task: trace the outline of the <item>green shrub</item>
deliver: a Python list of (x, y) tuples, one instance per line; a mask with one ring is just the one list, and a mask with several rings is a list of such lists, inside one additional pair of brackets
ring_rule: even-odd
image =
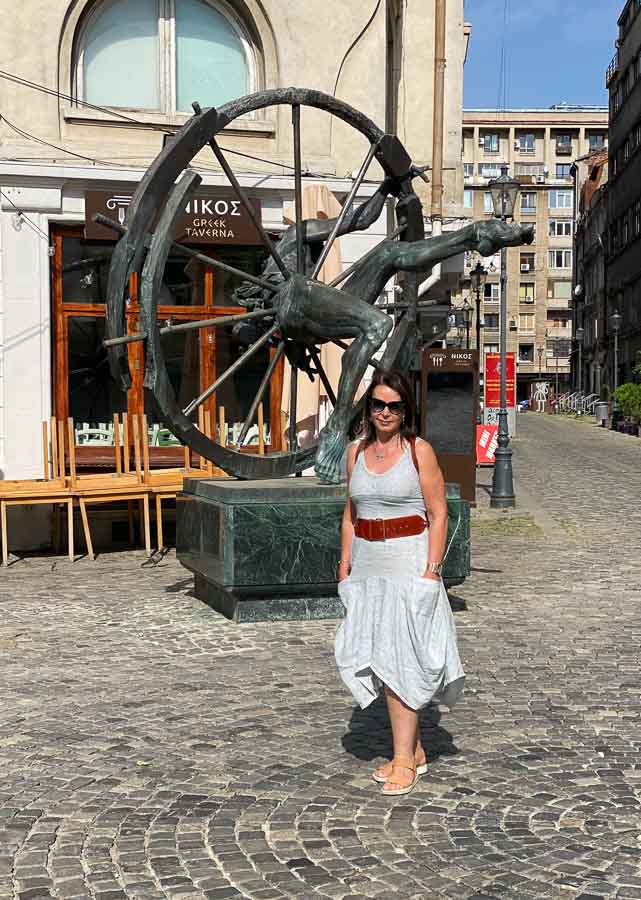
[(627, 382), (619, 386), (616, 391), (616, 399), (620, 408), (624, 415), (639, 420), (641, 419), (641, 384), (635, 384)]

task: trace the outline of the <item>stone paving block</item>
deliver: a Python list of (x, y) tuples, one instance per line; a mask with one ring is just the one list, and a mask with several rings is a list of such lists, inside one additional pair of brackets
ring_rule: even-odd
[(139, 552), (105, 554), (94, 563), (41, 557), (22, 560), (3, 571), (0, 635), (13, 635), (4, 650), (0, 683), (0, 897), (22, 900), (145, 900), (247, 897), (259, 900), (366, 897), (436, 900), (540, 900), (641, 898), (641, 710), (638, 703), (641, 590), (641, 471), (637, 442), (574, 421), (526, 414), (513, 444), (517, 499), (528, 501), (509, 514), (491, 511), (483, 488), (473, 517), (473, 577), (450, 593), (467, 680), (466, 693), (454, 711), (432, 706), (422, 713), (421, 731), (431, 767), (411, 796), (384, 799), (368, 773), (391, 749), (391, 735), (383, 702), (356, 710), (335, 672), (332, 643), (338, 622), (279, 622), (234, 625), (190, 596), (191, 579), (171, 555), (150, 569)]

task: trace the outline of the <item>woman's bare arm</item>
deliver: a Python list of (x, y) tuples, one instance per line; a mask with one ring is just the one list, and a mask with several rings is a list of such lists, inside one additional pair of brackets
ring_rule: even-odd
[(356, 511), (355, 506), (350, 496), (349, 489), (352, 471), (354, 466), (358, 444), (348, 447), (347, 466), (347, 476), (346, 499), (341, 528), (341, 553), (337, 575), (338, 581), (341, 581), (349, 575), (351, 567), (351, 551), (354, 532), (354, 524), (356, 520)]
[[(429, 443), (419, 439), (416, 443), (416, 452), (419, 465), (419, 478), (429, 522), (429, 548), (428, 563), (440, 564), (443, 559), (446, 543), (448, 527), (448, 512), (444, 478), (433, 449)], [(424, 578), (439, 578), (435, 574), (425, 571)]]

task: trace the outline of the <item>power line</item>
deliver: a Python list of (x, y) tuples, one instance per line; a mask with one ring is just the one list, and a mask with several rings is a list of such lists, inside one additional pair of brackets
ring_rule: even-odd
[(508, 19), (508, 8), (509, 0), (504, 0), (503, 25), (499, 58), (498, 92), (497, 109), (504, 111), (507, 107), (507, 41)]
[(21, 220), (24, 220), (35, 232), (39, 237), (43, 237), (49, 245), (49, 235), (44, 231), (20, 209), (6, 193), (0, 189), (0, 194), (16, 211)]
[(0, 70), (0, 77), (21, 85), (44, 93), (55, 97), (59, 100), (65, 100), (73, 104), (92, 109), (96, 111), (107, 113), (130, 123), (146, 127), (172, 135), (174, 132), (166, 127), (153, 125), (147, 126), (143, 123), (114, 109), (101, 106), (77, 98), (60, 91), (2, 70)]
[(5, 114), (0, 114), (0, 120), (5, 122), (9, 128), (22, 137), (36, 142), (42, 145), (58, 151), (86, 161), (103, 165), (122, 165), (109, 161), (98, 159), (81, 154), (75, 152), (51, 143), (47, 141), (21, 129), (6, 118)]
[[(99, 112), (116, 117), (124, 121), (148, 130), (174, 136), (175, 131), (165, 126), (145, 123), (111, 108), (97, 105), (78, 99), (60, 91), (5, 71), (0, 69), (0, 77), (9, 81), (56, 98), (67, 101), (75, 105), (80, 105)], [(22, 136), (54, 149), (96, 164), (111, 165), (115, 163), (82, 155), (50, 143), (13, 125), (6, 117), (2, 116), (7, 125)], [(288, 164), (276, 162), (230, 148), (220, 146), (225, 152), (243, 158), (249, 159), (270, 166), (295, 171), (295, 167)], [(304, 177), (335, 179), (339, 177), (332, 173), (315, 173), (308, 170), (303, 173)], [(203, 172), (216, 172), (220, 170), (200, 167)]]

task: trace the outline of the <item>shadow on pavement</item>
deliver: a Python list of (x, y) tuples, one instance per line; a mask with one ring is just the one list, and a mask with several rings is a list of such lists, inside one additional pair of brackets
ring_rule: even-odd
[[(181, 593), (188, 590), (191, 587), (193, 587), (193, 575), (180, 580), (168, 585), (164, 588), (164, 593)], [(191, 592), (189, 592), (188, 596), (196, 596)]]
[[(345, 751), (360, 760), (371, 761), (379, 757), (391, 758), (393, 754), (392, 735), (384, 697), (380, 697), (364, 710), (357, 707), (353, 709), (348, 732), (341, 738)], [(428, 761), (432, 762), (442, 756), (454, 756), (460, 752), (454, 743), (452, 735), (439, 725), (442, 715), (437, 705), (430, 704), (419, 714), (421, 740), (426, 751)]]

